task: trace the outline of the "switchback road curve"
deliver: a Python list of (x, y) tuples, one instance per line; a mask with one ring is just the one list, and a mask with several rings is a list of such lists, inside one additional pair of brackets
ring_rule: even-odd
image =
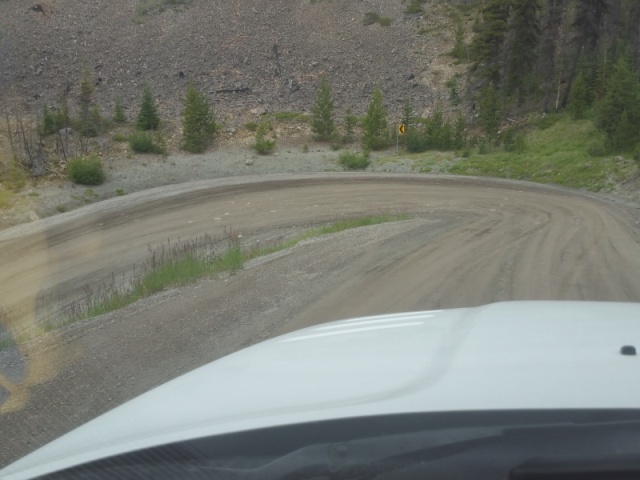
[(150, 247), (203, 235), (249, 234), (330, 221), (340, 217), (398, 211), (408, 213), (413, 220), (342, 233), (251, 264), (238, 275), (163, 294), (113, 314), (47, 334), (23, 346), (0, 352), (0, 431), (17, 433), (0, 446), (0, 466), (109, 408), (187, 370), (262, 338), (315, 323), (366, 314), (471, 306), (503, 300), (581, 300), (640, 301), (640, 238), (632, 211), (595, 197), (563, 189), (523, 183), (471, 178), (361, 174), (315, 174), (220, 179), (159, 188), (101, 202), (76, 211), (0, 232), (0, 296), (3, 331), (18, 335), (59, 300), (74, 298), (147, 259)]

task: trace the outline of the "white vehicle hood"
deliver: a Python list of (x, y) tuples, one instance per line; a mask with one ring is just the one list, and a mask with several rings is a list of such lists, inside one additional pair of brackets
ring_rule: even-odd
[(23, 479), (124, 452), (187, 439), (272, 426), (320, 420), (384, 414), (420, 412), (531, 409), (640, 409), (640, 356), (620, 354), (622, 346), (640, 347), (640, 304), (580, 302), (505, 302), (474, 308), (386, 315), (329, 323), (281, 336), (238, 352), (197, 369), (132, 400), (43, 447), (0, 472), (0, 478)]

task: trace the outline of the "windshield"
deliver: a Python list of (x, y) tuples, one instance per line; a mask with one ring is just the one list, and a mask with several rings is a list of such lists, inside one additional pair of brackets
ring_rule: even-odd
[[(366, 341), (359, 322), (348, 328), (330, 326), (313, 334), (327, 341), (316, 351), (300, 340), (296, 352), (316, 355), (283, 363), (274, 352), (255, 358), (261, 377), (238, 369), (231, 377), (253, 381), (229, 408), (281, 398), (279, 409), (297, 413), (302, 395), (268, 391), (276, 374), (301, 380), (296, 390), (316, 399), (348, 392), (374, 392), (376, 400), (410, 376), (429, 386), (446, 387), (450, 371), (463, 367), (474, 390), (462, 402), (438, 398), (439, 406), (503, 405), (491, 395), (512, 381), (508, 395), (537, 401), (549, 408), (592, 409), (632, 408), (640, 399), (632, 385), (614, 394), (576, 390), (588, 385), (585, 361), (593, 375), (622, 385), (640, 341), (630, 305), (640, 301), (640, 3), (594, 0), (273, 0), (122, 0), (29, 2), (0, 0), (0, 432), (0, 469), (99, 416), (175, 378), (265, 340), (332, 321), (376, 315), (469, 308), (507, 301), (609, 302), (595, 316), (527, 302), (501, 310), (500, 329), (480, 312), (436, 322), (412, 318), (366, 320)], [(532, 393), (519, 373), (545, 388)], [(474, 340), (475, 360), (459, 361)], [(343, 390), (331, 386), (332, 379), (344, 379)], [(351, 403), (371, 400), (354, 394)]]

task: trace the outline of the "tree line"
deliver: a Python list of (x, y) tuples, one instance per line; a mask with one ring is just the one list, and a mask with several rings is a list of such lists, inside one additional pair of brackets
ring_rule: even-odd
[(476, 97), (481, 117), (484, 113), (481, 103), (494, 94), (497, 98), (496, 110), (492, 114), (501, 117), (509, 113), (538, 109), (549, 113), (567, 108), (575, 118), (590, 117), (605, 135), (608, 148), (614, 151), (625, 151), (640, 143), (640, 85), (638, 78), (640, 61), (640, 1), (629, 0), (484, 0), (473, 24), (474, 35), (469, 48), (471, 89), (480, 93)]

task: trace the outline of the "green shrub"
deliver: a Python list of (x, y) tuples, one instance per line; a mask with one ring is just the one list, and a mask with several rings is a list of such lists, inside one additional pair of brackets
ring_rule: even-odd
[(274, 149), (276, 144), (275, 139), (268, 139), (267, 135), (274, 132), (270, 123), (266, 121), (261, 121), (258, 125), (256, 131), (256, 140), (252, 147), (258, 154), (265, 155), (272, 152)]
[(256, 131), (258, 126), (258, 122), (252, 121), (248, 121), (250, 122), (246, 122), (244, 125), (246, 129), (252, 132), (254, 132)]
[(128, 141), (128, 137), (126, 135), (119, 133), (117, 133), (112, 136), (113, 141), (120, 143), (126, 142)]
[(70, 179), (76, 184), (89, 185), (98, 185), (104, 183), (105, 175), (102, 163), (99, 157), (93, 156), (84, 156), (71, 159), (67, 165), (67, 173)]
[(135, 153), (145, 153), (166, 154), (165, 150), (160, 141), (154, 138), (150, 133), (139, 131), (129, 135), (128, 139), (130, 147)]
[(368, 26), (377, 23), (382, 26), (388, 26), (391, 24), (391, 20), (388, 18), (380, 15), (376, 12), (366, 12), (363, 19), (363, 25)]
[(587, 153), (592, 157), (599, 157), (607, 155), (607, 149), (606, 149), (603, 141), (599, 140), (591, 140), (587, 145)]
[(633, 158), (636, 162), (639, 168), (640, 166), (640, 143), (638, 143), (635, 148), (633, 155)]
[(406, 14), (419, 14), (424, 13), (424, 11), (421, 4), (425, 2), (415, 1), (413, 1), (413, 2), (406, 6), (404, 10), (405, 15)]
[(411, 153), (417, 153), (424, 152), (430, 149), (430, 145), (429, 138), (426, 133), (424, 127), (418, 126), (420, 127), (410, 128), (405, 135), (406, 150)]
[(505, 130), (502, 135), (502, 141), (505, 151), (510, 152), (523, 153), (526, 149), (526, 144), (524, 134), (516, 128), (512, 127)]
[(492, 143), (491, 139), (486, 137), (481, 139), (478, 143), (478, 152), (480, 155), (484, 155), (489, 153), (491, 151), (491, 147)]
[(339, 164), (343, 166), (343, 168), (350, 170), (362, 170), (367, 168), (370, 163), (369, 158), (369, 154), (365, 152), (358, 154), (354, 152), (347, 151), (340, 154), (339, 159)]

